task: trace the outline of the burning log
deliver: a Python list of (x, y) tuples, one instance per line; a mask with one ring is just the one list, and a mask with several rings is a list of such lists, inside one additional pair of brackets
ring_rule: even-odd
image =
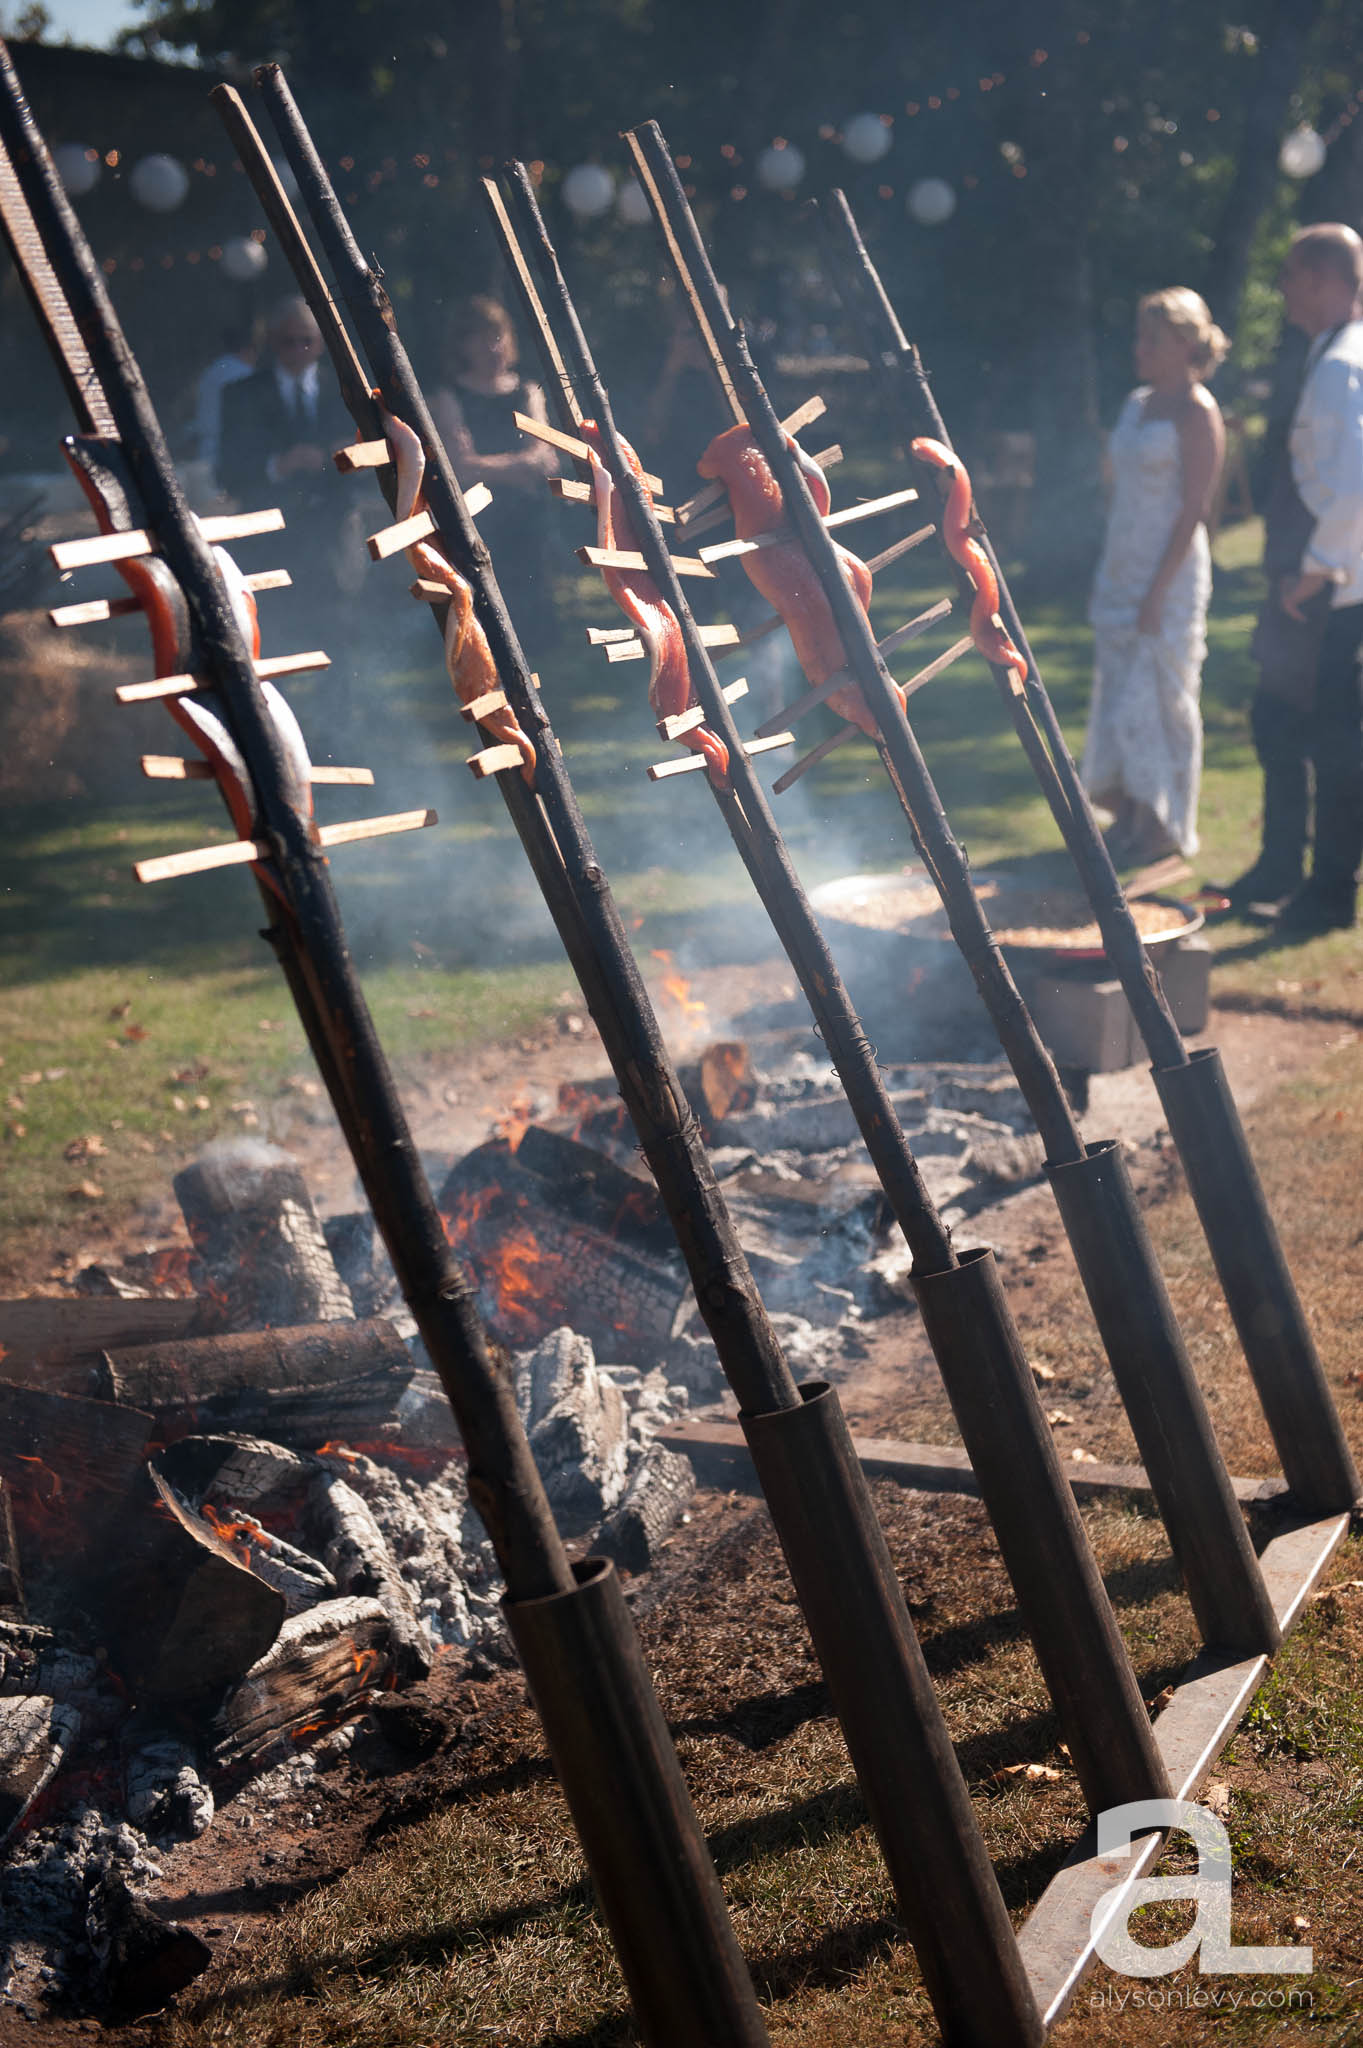
[(217, 1328), (228, 1331), (350, 1320), (355, 1310), (336, 1268), (297, 1162), (281, 1149), (250, 1138), (217, 1142), (174, 1177), (173, 1186), (198, 1256), (197, 1290), (217, 1305)]
[(44, 1695), (22, 1696), (0, 1696), (0, 1845), (7, 1839), (20, 1824), (36, 1798), (53, 1777), (80, 1729), (79, 1714)]
[(323, 1559), (342, 1596), (365, 1596), (377, 1601), (388, 1617), (392, 1667), (399, 1686), (428, 1675), (432, 1659), (430, 1644), (384, 1538), (368, 1505), (345, 1481), (330, 1473), (321, 1473), (315, 1481), (309, 1505), (313, 1522), (321, 1524), (325, 1539)]
[(143, 1467), (153, 1426), (151, 1416), (138, 1410), (0, 1381), (0, 1481), (9, 1493), (20, 1559), (26, 1579), (83, 1568), (105, 1557), (110, 1536)]
[(12, 1508), (11, 1487), (0, 1473), (0, 1622), (23, 1620), (26, 1612), (22, 1577)]
[(326, 1322), (303, 1328), (238, 1332), (103, 1354), (103, 1390), (110, 1401), (145, 1409), (155, 1417), (158, 1434), (182, 1435), (218, 1425), (309, 1450), (322, 1441), (346, 1435), (374, 1436), (391, 1418), (412, 1371), (410, 1356), (390, 1321), (378, 1317), (365, 1322)]
[(235, 1504), (250, 1513), (294, 1527), (301, 1518), (316, 1469), (316, 1461), (274, 1443), (243, 1435), (182, 1437), (156, 1453), (157, 1469), (182, 1496), (200, 1502), (211, 1498), (218, 1504)]
[(265, 1752), (283, 1736), (299, 1741), (347, 1716), (375, 1689), (387, 1683), (392, 1667), (390, 1617), (376, 1598), (348, 1597), (325, 1603), (285, 1622), (273, 1644), (225, 1698), (210, 1722), (213, 1760), (220, 1769), (239, 1765)]
[[(501, 1140), (477, 1148), (455, 1164), (439, 1198), (452, 1242), (467, 1259), (478, 1281), (484, 1315), (507, 1343), (518, 1349), (539, 1343), (569, 1318), (595, 1342), (617, 1345), (621, 1339), (658, 1350), (666, 1345), (684, 1295), (672, 1259), (660, 1255), (662, 1232), (649, 1215), (657, 1195), (601, 1155), (549, 1131), (533, 1138), (529, 1131), (514, 1155)], [(548, 1175), (534, 1170), (535, 1161), (551, 1170)], [(570, 1170), (565, 1180), (557, 1171), (565, 1162)]]
[(207, 1700), (254, 1665), (276, 1640), (285, 1617), (284, 1596), (257, 1576), (208, 1520), (190, 1510), (150, 1465), (121, 1516), (116, 1558), (104, 1583), (104, 1623), (112, 1657), (122, 1676), (146, 1699), (190, 1703)]

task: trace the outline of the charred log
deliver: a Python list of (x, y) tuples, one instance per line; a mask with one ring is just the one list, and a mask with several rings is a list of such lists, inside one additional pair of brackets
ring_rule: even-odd
[(284, 1736), (300, 1741), (345, 1717), (387, 1680), (392, 1669), (391, 1626), (387, 1612), (376, 1599), (348, 1598), (327, 1603), (285, 1622), (275, 1643), (225, 1699), (212, 1720), (213, 1759), (221, 1767), (236, 1765), (262, 1753)]
[(83, 1568), (88, 1560), (104, 1558), (107, 1538), (145, 1462), (152, 1425), (150, 1416), (132, 1408), (0, 1381), (0, 1478), (10, 1491), (20, 1559), (30, 1584), (38, 1574)]
[(196, 1330), (201, 1306), (197, 1299), (56, 1299), (38, 1298), (0, 1301), (0, 1338), (6, 1379), (56, 1392), (99, 1397), (99, 1356), (104, 1349), (168, 1341), (184, 1337)]
[(4, 1842), (19, 1824), (58, 1768), (64, 1754), (80, 1729), (79, 1715), (48, 1696), (0, 1697), (0, 1843)]
[(236, 1140), (210, 1146), (198, 1160), (175, 1176), (173, 1184), (198, 1258), (197, 1289), (215, 1302), (217, 1327), (229, 1331), (350, 1319), (355, 1311), (338, 1273), (298, 1165), (286, 1152), (255, 1140)]
[(205, 1520), (190, 1511), (153, 1467), (147, 1466), (124, 1514), (117, 1556), (104, 1582), (104, 1622), (111, 1655), (121, 1675), (146, 1699), (188, 1703), (210, 1699), (255, 1664), (275, 1641), (285, 1616), (284, 1597), (255, 1574)]
[(399, 1685), (427, 1676), (432, 1660), (431, 1646), (378, 1523), (366, 1502), (343, 1480), (329, 1472), (319, 1475), (312, 1496), (313, 1519), (327, 1532), (323, 1559), (341, 1593), (376, 1598), (390, 1620), (393, 1666)]
[(26, 1612), (17, 1541), (12, 1511), (11, 1492), (4, 1478), (0, 1474), (0, 1621), (22, 1621)]
[(212, 1959), (212, 1949), (191, 1930), (161, 1918), (133, 1890), (121, 1872), (115, 1869), (101, 1876), (92, 1887), (87, 1904), (86, 1935), (105, 2003), (112, 2017), (133, 2018), (161, 2010), (173, 1996), (207, 1968)]
[(329, 1438), (375, 1434), (391, 1416), (413, 1370), (405, 1348), (389, 1321), (379, 1318), (366, 1322), (327, 1322), (303, 1328), (239, 1332), (104, 1354), (106, 1397), (150, 1410), (162, 1436), (222, 1427), (310, 1450)]

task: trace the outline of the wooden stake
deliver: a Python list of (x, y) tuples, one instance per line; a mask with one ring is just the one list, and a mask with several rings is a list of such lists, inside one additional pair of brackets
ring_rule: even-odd
[(570, 374), (559, 350), (541, 300), (507, 213), (499, 188), (492, 179), (483, 178), (482, 188), (500, 234), (504, 253), (514, 272), (527, 312), (537, 325), (543, 337), (543, 347), (553, 367), (553, 372), (567, 412), (576, 424), (581, 424), (585, 416), (576, 395)]
[[(272, 851), (266, 842), (245, 840), (192, 850), (135, 863), (132, 871), (138, 882), (145, 883), (184, 876), (228, 866), (269, 860)], [(438, 823), (438, 814), (431, 808), (319, 828), (316, 839), (323, 848), (426, 828)]]

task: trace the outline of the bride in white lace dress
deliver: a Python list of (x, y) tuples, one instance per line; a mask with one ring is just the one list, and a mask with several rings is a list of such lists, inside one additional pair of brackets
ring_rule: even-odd
[(1201, 380), (1224, 356), (1227, 345), (1200, 296), (1178, 287), (1140, 301), (1134, 363), (1142, 384), (1126, 399), (1109, 445), (1112, 491), (1105, 544), (1088, 613), (1096, 635), (1094, 688), (1081, 775), (1090, 796), (1115, 814), (1108, 844), (1119, 863), (1145, 862), (1175, 850), (1189, 856), (1198, 849), (1196, 820), (1203, 748), (1199, 698), (1211, 577), (1206, 523), (1222, 459), (1225, 434), (1217, 405)]

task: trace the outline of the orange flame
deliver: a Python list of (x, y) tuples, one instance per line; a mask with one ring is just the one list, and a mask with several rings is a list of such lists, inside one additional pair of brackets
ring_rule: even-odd
[(510, 1104), (503, 1107), (492, 1119), (492, 1128), (495, 1136), (506, 1143), (513, 1155), (518, 1148), (525, 1133), (533, 1119), (533, 1104), (528, 1096), (522, 1091), (517, 1093)]
[(692, 997), (690, 983), (676, 969), (671, 952), (654, 948), (651, 955), (667, 969), (660, 984), (664, 998), (676, 1007), (687, 1030), (695, 1031), (703, 1028), (708, 1011), (704, 1002)]

